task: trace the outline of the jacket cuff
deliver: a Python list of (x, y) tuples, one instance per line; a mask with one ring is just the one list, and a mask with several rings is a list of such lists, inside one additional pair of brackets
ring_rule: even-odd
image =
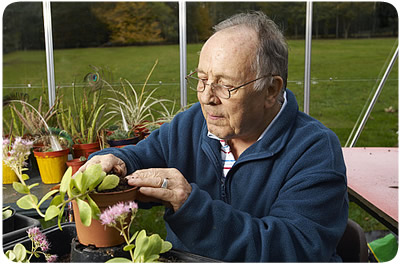
[(206, 203), (212, 200), (210, 196), (207, 192), (203, 191), (195, 184), (191, 183), (192, 190), (189, 196), (183, 205), (175, 213), (171, 208), (166, 208), (164, 216), (165, 221), (166, 221), (174, 232), (179, 231), (179, 229), (183, 229), (182, 226), (184, 224), (193, 224), (194, 221), (198, 221), (198, 216), (200, 212), (204, 215), (204, 210), (208, 204)]

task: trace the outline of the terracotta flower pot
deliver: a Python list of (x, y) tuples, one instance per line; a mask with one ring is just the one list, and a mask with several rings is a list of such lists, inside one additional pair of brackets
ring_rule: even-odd
[(65, 149), (60, 151), (44, 152), (34, 151), (34, 155), (36, 158), (41, 178), (43, 183), (48, 184), (52, 184), (60, 182), (65, 172), (66, 168), (66, 163), (68, 159), (69, 149)]
[(75, 144), (72, 146), (73, 152), (73, 157), (75, 158), (79, 158), (82, 156), (83, 156), (87, 159), (91, 153), (100, 150), (100, 143), (98, 142), (93, 142), (95, 143), (83, 144)]
[(86, 161), (81, 161), (80, 158), (76, 158), (71, 160), (70, 160), (66, 162), (66, 163), (68, 167), (72, 167), (72, 174), (73, 176)]
[[(124, 239), (116, 229), (106, 226), (101, 224), (100, 220), (92, 219), (91, 224), (89, 227), (83, 225), (80, 219), (79, 210), (76, 201), (72, 201), (76, 228), (79, 242), (84, 245), (93, 245), (97, 247), (110, 247), (119, 245), (124, 243)], [(136, 199), (137, 188), (135, 187), (128, 190), (116, 192), (100, 193), (96, 193), (90, 194), (91, 198), (95, 201), (101, 211), (102, 212), (110, 206), (114, 205), (119, 202), (131, 201)]]

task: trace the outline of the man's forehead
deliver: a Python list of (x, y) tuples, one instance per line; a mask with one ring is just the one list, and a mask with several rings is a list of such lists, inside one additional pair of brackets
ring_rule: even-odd
[(231, 71), (239, 71), (244, 70), (248, 71), (255, 54), (257, 44), (254, 38), (256, 35), (249, 32), (240, 32), (244, 29), (236, 30), (232, 27), (220, 31), (214, 34), (204, 45), (200, 53), (199, 66), (199, 72), (209, 73), (212, 69), (215, 72), (214, 75), (218, 75), (219, 72), (226, 74), (232, 68), (236, 69)]

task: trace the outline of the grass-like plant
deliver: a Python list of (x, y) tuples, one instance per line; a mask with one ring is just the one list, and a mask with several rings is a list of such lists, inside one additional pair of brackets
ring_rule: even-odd
[[(97, 140), (100, 130), (103, 129), (112, 118), (108, 118), (103, 121), (103, 117), (106, 110), (106, 103), (100, 104), (101, 89), (99, 89), (97, 83), (95, 89), (87, 91), (83, 89), (83, 95), (80, 96), (80, 101), (77, 100), (76, 89), (75, 85), (73, 86), (72, 95), (73, 104), (64, 107), (64, 101), (60, 100), (60, 111), (58, 115), (58, 119), (63, 127), (72, 137), (75, 144), (86, 144), (95, 142)], [(98, 76), (98, 72), (89, 77)], [(92, 97), (90, 101), (90, 97)]]
[(121, 86), (121, 90), (117, 90), (108, 83), (106, 83), (109, 88), (109, 91), (115, 96), (107, 98), (110, 102), (110, 110), (106, 115), (112, 118), (118, 117), (117, 122), (124, 131), (134, 131), (142, 127), (146, 124), (155, 120), (151, 109), (156, 105), (161, 105), (162, 109), (167, 109), (163, 103), (172, 101), (165, 99), (157, 99), (152, 96), (158, 89), (157, 87), (149, 92), (146, 91), (147, 84), (159, 60), (156, 60), (145, 81), (139, 93), (137, 93), (133, 85), (127, 79), (120, 79)]

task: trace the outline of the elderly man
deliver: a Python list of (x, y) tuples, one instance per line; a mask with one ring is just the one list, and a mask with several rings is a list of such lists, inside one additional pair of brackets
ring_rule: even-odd
[(265, 261), (341, 261), (334, 250), (345, 229), (348, 216), (348, 206), (345, 167), (339, 142), (335, 134), (313, 118), (299, 111), (295, 96), (286, 87), (288, 58), (286, 42), (274, 23), (260, 11), (237, 15), (215, 26), (216, 31), (204, 45), (201, 51), (197, 70), (187, 77), (189, 87), (197, 91), (199, 102), (186, 111), (176, 116), (172, 122), (163, 126), (135, 146), (105, 149), (94, 154), (82, 170), (92, 163), (101, 163), (105, 171), (113, 170), (127, 178), (130, 185), (140, 187), (139, 200), (146, 202), (161, 202), (167, 207), (164, 215), (167, 231), (167, 238), (175, 248), (226, 261), (248, 262)]

